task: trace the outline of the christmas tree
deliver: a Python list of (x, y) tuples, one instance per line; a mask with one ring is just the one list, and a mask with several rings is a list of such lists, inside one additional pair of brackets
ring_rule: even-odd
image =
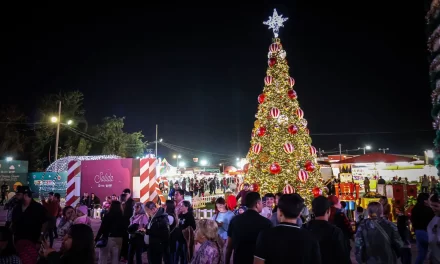
[(258, 184), (261, 193), (276, 192), (283, 190), (287, 186), (286, 190), (293, 190), (305, 199), (308, 205), (313, 198), (313, 193), (318, 194), (323, 186), (319, 168), (316, 161), (316, 148), (311, 145), (312, 141), (307, 126), (307, 121), (304, 117), (304, 112), (299, 106), (297, 94), (295, 90), (295, 81), (290, 75), (285, 51), (278, 36), (279, 29), (287, 19), (278, 15), (275, 9), (273, 15), (265, 24), (273, 30), (274, 36), (273, 43), (269, 46), (268, 67), (264, 83), (263, 93), (258, 96), (258, 110), (252, 133), (251, 145), (247, 158), (250, 164), (245, 178), (246, 182)]

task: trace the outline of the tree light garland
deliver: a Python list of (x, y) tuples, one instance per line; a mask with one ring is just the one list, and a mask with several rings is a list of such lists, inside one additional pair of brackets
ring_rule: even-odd
[(70, 161), (79, 161), (100, 160), (119, 159), (122, 157), (115, 155), (99, 155), (95, 156), (70, 156), (58, 159), (58, 160), (49, 165), (49, 167), (45, 170), (48, 172), (60, 172), (67, 171), (68, 169), (68, 165)]

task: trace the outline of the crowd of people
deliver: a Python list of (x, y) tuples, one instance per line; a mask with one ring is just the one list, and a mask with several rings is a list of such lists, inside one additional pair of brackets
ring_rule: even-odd
[[(97, 260), (99, 264), (126, 262), (140, 264), (145, 250), (150, 264), (169, 263), (217, 264), (242, 263), (352, 263), (351, 254), (352, 250), (357, 263), (396, 263), (399, 258), (402, 264), (411, 263), (411, 243), (410, 221), (415, 232), (418, 253), (416, 263), (423, 263), (427, 257), (433, 263), (440, 263), (440, 238), (437, 230), (440, 223), (440, 203), (437, 194), (420, 193), (410, 218), (404, 215), (399, 216), (396, 225), (390, 221), (389, 206), (386, 201), (371, 202), (366, 210), (357, 212), (355, 230), (351, 225), (341, 201), (334, 195), (316, 197), (312, 202), (310, 212), (299, 194), (266, 193), (262, 198), (259, 193), (251, 191), (248, 184), (235, 196), (219, 197), (215, 202), (215, 214), (209, 219), (195, 219), (190, 202), (185, 200), (185, 189), (174, 183), (169, 200), (160, 206), (152, 201), (145, 203), (136, 202), (131, 198), (131, 189), (125, 189), (119, 197), (112, 195), (105, 198), (102, 204), (102, 220), (98, 231), (95, 236), (91, 227), (90, 211), (101, 201), (94, 195), (84, 194), (80, 202), (75, 207), (67, 206), (61, 209), (59, 193), (49, 193), (47, 197), (41, 197), (41, 203), (35, 201), (29, 186), (18, 186), (15, 196), (7, 202), (8, 216), (6, 226), (0, 228), (0, 263), (47, 264), (70, 263), (92, 264)], [(52, 247), (57, 236), (62, 239), (61, 248), (58, 252)], [(94, 255), (98, 247), (98, 256)]]

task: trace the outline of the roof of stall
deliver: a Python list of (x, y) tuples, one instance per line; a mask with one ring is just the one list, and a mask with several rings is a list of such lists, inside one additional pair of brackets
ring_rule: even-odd
[(377, 163), (381, 162), (386, 163), (407, 162), (412, 162), (417, 161), (416, 159), (398, 155), (391, 154), (387, 154), (378, 152), (379, 153), (371, 153), (354, 157), (336, 162), (332, 163), (332, 164), (363, 163)]

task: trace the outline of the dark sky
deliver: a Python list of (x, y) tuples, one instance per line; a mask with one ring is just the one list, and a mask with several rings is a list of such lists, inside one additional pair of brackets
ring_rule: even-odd
[[(312, 1), (291, 1), (285, 5), (262, 0), (263, 4), (239, 5), (174, 6), (170, 4), (131, 9), (116, 8), (46, 9), (10, 9), (5, 15), (1, 26), (3, 45), (0, 85), (8, 103), (19, 104), (32, 115), (37, 98), (45, 93), (79, 89), (85, 94), (86, 117), (92, 125), (109, 115), (125, 116), (127, 131), (143, 130), (147, 140), (154, 140), (155, 124), (159, 124), (160, 137), (173, 144), (204, 151), (244, 156), (247, 152), (257, 106), (257, 96), (262, 92), (267, 64), (267, 53), (273, 35), (262, 22), (272, 14), (274, 8), (289, 19), (280, 34), (290, 67), (290, 73), (296, 80), (296, 90), (312, 134), (367, 132), (363, 135), (313, 135), (314, 145), (328, 151), (337, 149), (339, 143), (343, 143), (343, 149), (352, 149), (370, 143), (375, 149), (386, 147), (393, 153), (419, 153), (430, 146), (435, 133), (421, 131), (431, 129), (430, 105), (423, 1), (394, 2), (389, 5), (364, 2)], [(394, 132), (390, 134), (371, 134), (371, 132)]]

